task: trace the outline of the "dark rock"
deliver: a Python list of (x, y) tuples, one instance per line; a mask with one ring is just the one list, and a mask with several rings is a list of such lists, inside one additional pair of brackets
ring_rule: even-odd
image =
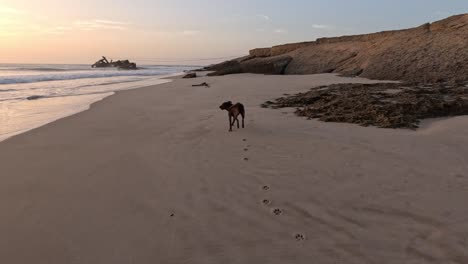
[(197, 77), (197, 74), (195, 73), (189, 73), (184, 76), (183, 77), (184, 79), (195, 78)]
[[(255, 58), (257, 57), (249, 55), (247, 56), (241, 57), (236, 59), (223, 62), (218, 64), (214, 64), (203, 68), (203, 70), (208, 71), (219, 71), (224, 70), (228, 68), (236, 67), (241, 63)], [(237, 72), (233, 71), (235, 72), (233, 73), (239, 73)]]
[(216, 71), (212, 73), (207, 74), (209, 75), (207, 76), (221, 76), (231, 74), (235, 74), (242, 73), (242, 70), (239, 62), (235, 60), (231, 60), (233, 61), (228, 61), (220, 64), (211, 66), (209, 69), (211, 71)]
[(243, 62), (256, 58), (256, 56), (254, 56), (248, 55), (250, 56), (246, 56), (238, 59), (238, 62), (242, 63)]
[(44, 98), (44, 96), (34, 95), (32, 96), (27, 97), (27, 100), (35, 100), (39, 99)]
[(271, 74), (275, 75), (284, 74), (285, 69), (292, 60), (291, 56), (276, 56), (278, 57), (258, 58), (252, 59), (241, 63), (241, 68), (242, 72), (249, 73), (267, 74)]
[(278, 57), (256, 58), (250, 58), (241, 62), (234, 60), (222, 63), (211, 67), (210, 69), (216, 71), (207, 75), (211, 76), (219, 76), (231, 74), (244, 73), (272, 74), (283, 74), (286, 68), (292, 59), (290, 56), (276, 56)]

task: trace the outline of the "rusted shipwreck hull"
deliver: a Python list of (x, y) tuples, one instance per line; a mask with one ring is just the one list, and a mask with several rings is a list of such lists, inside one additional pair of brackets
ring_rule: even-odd
[(119, 60), (114, 62), (114, 61), (111, 60), (110, 63), (104, 55), (101, 60), (98, 61), (92, 65), (92, 68), (104, 68), (113, 67), (125, 70), (137, 70), (138, 68), (136, 64), (137, 63), (133, 63), (128, 60)]

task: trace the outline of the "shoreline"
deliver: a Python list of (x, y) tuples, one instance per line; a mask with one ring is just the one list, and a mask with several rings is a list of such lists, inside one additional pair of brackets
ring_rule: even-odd
[[(172, 81), (175, 77), (183, 75), (185, 73), (174, 73), (176, 74), (162, 75), (147, 80), (131, 82), (127, 82), (111, 84), (117, 90), (92, 94), (88, 94), (42, 98), (37, 100), (22, 102), (25, 103), (30, 103), (39, 104), (39, 108), (43, 105), (47, 106), (44, 100), (49, 100), (70, 101), (69, 105), (65, 105), (65, 108), (54, 109), (52, 108), (48, 111), (51, 111), (50, 116), (42, 118), (42, 120), (37, 120), (28, 126), (21, 129), (17, 129), (16, 131), (6, 132), (0, 131), (0, 142), (7, 140), (12, 137), (19, 135), (38, 128), (66, 117), (77, 114), (90, 109), (92, 104), (96, 103), (105, 99), (110, 96), (115, 95), (116, 92), (144, 88), (150, 86), (154, 86), (166, 83)], [(87, 98), (89, 99), (82, 99)]]
[[(75, 262), (92, 264), (113, 263), (220, 263), (235, 259), (241, 262), (262, 263), (310, 263), (311, 258), (321, 263), (393, 263), (397, 261), (421, 262), (421, 254), (442, 263), (468, 253), (459, 243), (468, 235), (464, 202), (468, 197), (467, 165), (463, 157), (468, 156), (468, 116), (461, 116), (425, 125), (421, 131), (392, 130), (339, 123), (327, 123), (295, 117), (290, 110), (261, 109), (261, 103), (283, 95), (307, 91), (311, 87), (337, 83), (376, 83), (367, 79), (339, 77), (331, 74), (288, 76), (241, 74), (218, 77), (175, 80), (161, 85), (121, 91), (91, 105), (90, 109), (13, 137), (0, 143), (0, 167), (7, 172), (0, 181), (0, 254), (6, 263), (62, 264)], [(243, 103), (247, 109), (246, 128), (229, 133), (226, 114), (217, 107), (226, 100)], [(202, 82), (210, 83), (210, 88), (190, 86)]]

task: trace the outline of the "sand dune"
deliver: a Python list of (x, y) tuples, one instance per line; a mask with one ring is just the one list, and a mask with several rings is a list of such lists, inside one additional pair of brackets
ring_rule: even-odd
[[(293, 117), (293, 110), (262, 109), (259, 104), (283, 95), (305, 91), (314, 86), (350, 82), (371, 82), (360, 78), (341, 78), (333, 75), (271, 76), (243, 74), (190, 80), (179, 80), (163, 85), (121, 92), (93, 105), (90, 110), (58, 121), (0, 143), (0, 262), (12, 264), (53, 264), (76, 263), (96, 264), (143, 263), (357, 263), (468, 263), (468, 210), (465, 204), (468, 199), (468, 116), (427, 122), (418, 131), (365, 128), (356, 125), (324, 123)], [(219, 104), (228, 99), (244, 103), (247, 109), (246, 129), (228, 133), (227, 114), (218, 109)], [(205, 81), (210, 84), (211, 88), (190, 86)]]

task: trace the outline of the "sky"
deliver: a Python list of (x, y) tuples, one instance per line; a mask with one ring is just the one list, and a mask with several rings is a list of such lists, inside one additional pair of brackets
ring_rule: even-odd
[(249, 0), (96, 0), (0, 0), (0, 63), (92, 63), (103, 55), (116, 59), (130, 59), (141, 64), (194, 64), (201, 65), (247, 54), (249, 49), (293, 42), (308, 41), (323, 37), (357, 34), (412, 27), (442, 19), (455, 14), (468, 13), (468, 0)]

